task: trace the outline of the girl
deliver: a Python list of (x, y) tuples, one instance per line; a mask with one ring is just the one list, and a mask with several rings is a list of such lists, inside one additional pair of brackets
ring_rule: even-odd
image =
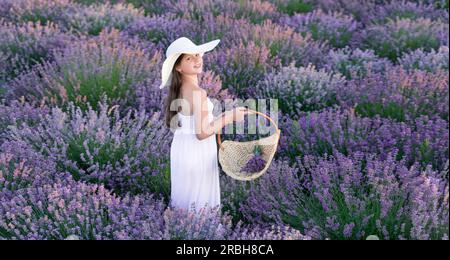
[(207, 96), (207, 92), (198, 85), (198, 74), (202, 73), (203, 67), (203, 53), (211, 50), (218, 44), (219, 40), (212, 41), (198, 46), (183, 36), (170, 44), (166, 52), (167, 58), (163, 65), (163, 81), (160, 88), (168, 86), (169, 92), (165, 104), (166, 126), (175, 130), (170, 153), (171, 177), (171, 206), (188, 210), (197, 210), (201, 208), (207, 208), (220, 209), (220, 188), (216, 138), (215, 134), (228, 124), (243, 121), (247, 112), (245, 107), (239, 107), (221, 114), (215, 118), (212, 113), (214, 106), (212, 102)]

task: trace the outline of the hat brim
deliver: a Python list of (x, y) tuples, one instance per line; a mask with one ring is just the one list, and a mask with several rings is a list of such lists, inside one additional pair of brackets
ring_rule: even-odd
[(212, 50), (219, 44), (220, 40), (221, 39), (216, 39), (218, 40), (214, 40), (201, 45), (195, 46), (193, 49), (182, 52), (182, 53), (193, 54), (200, 53), (204, 53)]
[(199, 53), (203, 56), (204, 53), (212, 50), (219, 44), (220, 40), (221, 39), (217, 39), (206, 43), (201, 45), (196, 46), (188, 50), (182, 51), (183, 52), (173, 54), (167, 57), (163, 63), (162, 68), (162, 82), (160, 86), (158, 87), (161, 89), (165, 87), (169, 81), (171, 77), (172, 71), (172, 69), (176, 61), (180, 55), (184, 53), (189, 54), (194, 54)]

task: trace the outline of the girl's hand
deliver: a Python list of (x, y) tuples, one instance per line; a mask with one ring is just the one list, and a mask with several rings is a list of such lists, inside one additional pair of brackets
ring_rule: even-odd
[(223, 112), (221, 116), (223, 116), (225, 120), (225, 124), (229, 124), (235, 121), (238, 122), (240, 122), (244, 120), (244, 116), (248, 113), (248, 111), (246, 107), (238, 107), (224, 112)]
[(233, 121), (237, 122), (241, 122), (244, 121), (246, 113), (247, 115), (248, 113), (248, 109), (245, 107), (238, 107), (234, 109), (233, 110)]

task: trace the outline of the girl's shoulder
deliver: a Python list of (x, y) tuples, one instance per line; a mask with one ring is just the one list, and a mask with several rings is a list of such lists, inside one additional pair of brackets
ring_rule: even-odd
[(201, 94), (207, 96), (207, 94), (206, 90), (202, 88), (197, 85), (191, 85), (191, 86), (185, 89), (183, 94), (186, 96), (190, 96), (193, 97), (195, 93), (196, 94)]

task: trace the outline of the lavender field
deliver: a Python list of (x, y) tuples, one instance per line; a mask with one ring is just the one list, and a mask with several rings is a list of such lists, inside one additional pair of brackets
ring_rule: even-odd
[[(0, 0), (0, 240), (30, 239), (165, 239), (364, 240), (371, 235), (383, 240), (449, 240), (449, 23), (448, 0), (252, 0), (247, 1), (211, 0), (172, 1), (164, 0)], [(200, 217), (167, 207), (170, 197), (170, 146), (173, 134), (164, 124), (163, 104), (168, 91), (159, 89), (166, 47), (182, 35), (198, 44), (221, 38), (217, 49), (204, 55), (204, 72), (200, 78), (201, 85), (213, 99), (277, 99), (279, 111), (277, 115), (281, 136), (277, 151), (268, 171), (258, 179), (248, 182), (234, 180), (222, 171), (220, 177), (222, 212), (214, 215), (204, 211)], [(224, 135), (230, 139), (247, 137)]]

